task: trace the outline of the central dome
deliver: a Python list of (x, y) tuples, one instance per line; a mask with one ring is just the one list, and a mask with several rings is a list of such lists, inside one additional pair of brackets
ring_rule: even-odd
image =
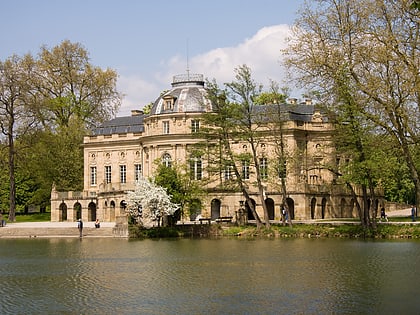
[(151, 115), (168, 114), (172, 113), (205, 112), (211, 111), (211, 104), (207, 97), (207, 92), (204, 85), (203, 75), (199, 74), (186, 74), (182, 75), (173, 76), (172, 89), (164, 93), (155, 101), (151, 110)]

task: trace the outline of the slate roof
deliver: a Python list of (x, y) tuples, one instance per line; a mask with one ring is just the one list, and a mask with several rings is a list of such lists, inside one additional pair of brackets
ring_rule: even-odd
[(94, 135), (110, 135), (114, 134), (135, 133), (144, 132), (144, 123), (143, 123), (145, 115), (143, 113), (138, 115), (119, 117), (117, 117), (108, 121), (104, 123), (100, 126), (96, 128), (93, 132)]

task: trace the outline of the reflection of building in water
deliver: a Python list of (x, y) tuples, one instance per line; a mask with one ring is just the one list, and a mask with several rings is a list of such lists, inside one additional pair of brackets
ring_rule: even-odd
[[(202, 180), (208, 177), (205, 157), (189, 156), (192, 147), (199, 139), (194, 134), (200, 130), (200, 117), (203, 113), (210, 112), (212, 108), (206, 94), (203, 76), (191, 74), (187, 76), (175, 76), (170, 90), (158, 97), (148, 115), (135, 109), (130, 116), (112, 119), (94, 130), (93, 134), (84, 138), (84, 190), (80, 192), (58, 192), (53, 188), (51, 198), (51, 221), (74, 221), (81, 217), (84, 221), (95, 221), (96, 217), (103, 221), (115, 221), (117, 216), (125, 215), (126, 197), (127, 191), (133, 190), (136, 181), (143, 176), (151, 177), (156, 167), (155, 161), (159, 160), (168, 167), (175, 163), (189, 165), (194, 180)], [(342, 185), (337, 184), (335, 175), (327, 169), (342, 162), (335, 154), (331, 144), (332, 126), (317, 105), (308, 100), (299, 103), (296, 99), (291, 99), (288, 103), (259, 106), (258, 110), (263, 114), (272, 107), (280, 108), (282, 116), (286, 118), (282, 125), (283, 140), (289, 156), (287, 162), (275, 172), (269, 172), (279, 160), (275, 158), (273, 136), (268, 132), (263, 135), (258, 147), (260, 169), (265, 188), (264, 196), (271, 220), (279, 220), (281, 216), (281, 177), (285, 178), (287, 185), (287, 199), (292, 219), (312, 219), (356, 216), (354, 201)], [(203, 217), (217, 218), (228, 216), (234, 217), (243, 198), (238, 191), (228, 190), (225, 184), (234, 177), (232, 167), (226, 166), (211, 184), (206, 183), (208, 191), (207, 196), (196, 202), (190, 218), (182, 218), (186, 220), (193, 219), (199, 214)], [(252, 185), (254, 178), (250, 161), (244, 160), (240, 166), (244, 178)], [(255, 190), (251, 194), (252, 201), (256, 206), (257, 212), (263, 217), (263, 209)], [(232, 147), (238, 152), (249, 152), (248, 144), (242, 143), (232, 143)], [(252, 214), (248, 210), (248, 219), (253, 220)]]

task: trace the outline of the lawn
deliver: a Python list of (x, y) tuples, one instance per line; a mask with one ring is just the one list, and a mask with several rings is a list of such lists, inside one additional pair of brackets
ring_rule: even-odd
[[(16, 216), (16, 221), (14, 222), (35, 222), (50, 221), (51, 219), (51, 213), (49, 212), (45, 212), (47, 213), (39, 213), (23, 214), (17, 213)], [(8, 221), (8, 214), (4, 214), (2, 219)]]

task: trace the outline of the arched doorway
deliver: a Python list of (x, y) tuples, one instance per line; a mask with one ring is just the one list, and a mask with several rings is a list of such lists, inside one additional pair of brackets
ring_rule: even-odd
[(265, 201), (266, 206), (267, 208), (268, 216), (269, 220), (274, 220), (275, 214), (275, 209), (274, 200), (270, 198), (267, 198)]
[(88, 221), (95, 221), (96, 219), (96, 205), (93, 201), (89, 203), (88, 208)]
[(295, 219), (294, 204), (294, 200), (291, 198), (287, 198), (286, 200), (287, 206), (288, 204), (289, 213), (291, 220), (294, 220)]
[[(249, 202), (245, 202), (245, 209), (247, 212), (248, 221), (249, 220), (255, 220), (255, 218), (248, 203)], [(250, 200), (251, 202), (255, 209), (256, 204), (255, 200), (251, 199)]]
[(215, 220), (219, 218), (220, 216), (221, 201), (218, 199), (213, 199), (211, 202), (211, 220)]
[(311, 201), (311, 219), (315, 219), (316, 213), (316, 198), (312, 198)]
[(116, 202), (112, 200), (110, 203), (109, 210), (109, 220), (112, 221), (116, 221), (115, 206), (116, 208), (115, 203)]
[(321, 218), (324, 219), (325, 219), (326, 209), (327, 204), (327, 200), (325, 197), (322, 199), (321, 212)]
[(62, 202), (59, 207), (60, 214), (59, 215), (59, 221), (66, 221), (67, 219), (67, 205), (63, 202)]
[(72, 218), (76, 221), (82, 218), (82, 207), (80, 203), (78, 202), (76, 202), (73, 207), (73, 214), (74, 218)]

